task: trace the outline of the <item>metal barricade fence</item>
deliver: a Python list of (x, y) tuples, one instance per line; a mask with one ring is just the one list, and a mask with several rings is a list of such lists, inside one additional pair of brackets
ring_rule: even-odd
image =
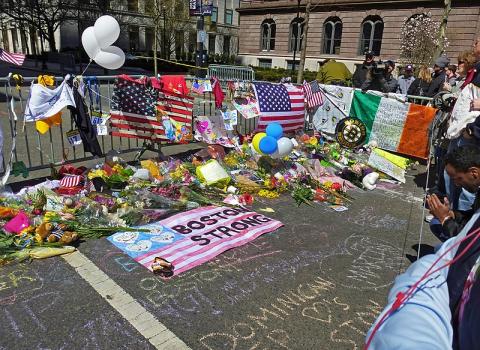
[[(4, 85), (3, 92), (0, 96), (0, 117), (0, 126), (3, 131), (3, 151), (4, 155), (3, 168), (5, 170), (5, 163), (9, 161), (9, 156), (15, 128), (17, 134), (16, 141), (16, 148), (13, 154), (13, 163), (23, 162), (27, 170), (31, 171), (50, 168), (52, 165), (56, 166), (66, 163), (72, 163), (94, 159), (92, 155), (84, 153), (82, 145), (73, 146), (67, 141), (66, 132), (77, 128), (66, 108), (63, 112), (62, 123), (59, 127), (54, 126), (42, 135), (36, 130), (35, 123), (23, 123), (23, 116), (31, 82), (37, 79), (36, 77), (25, 77), (23, 86), (17, 89), (13, 86), (9, 86), (7, 78), (0, 78), (0, 84)], [(137, 152), (144, 149), (144, 141), (137, 139), (114, 137), (110, 135), (98, 136), (99, 142), (104, 154), (112, 150), (122, 153)], [(195, 95), (193, 116), (203, 115), (212, 117), (216, 112), (214, 96), (211, 92), (200, 95)], [(102, 110), (108, 113), (110, 109), (110, 104), (115, 76), (97, 76), (100, 85), (99, 92)], [(241, 135), (249, 134), (255, 130), (258, 122), (257, 118), (247, 119), (239, 117), (235, 132)], [(430, 101), (430, 98), (415, 96), (408, 96), (408, 102), (417, 102)], [(13, 95), (15, 112), (18, 117), (18, 122), (14, 123), (14, 117), (10, 107), (10, 100)], [(312, 130), (311, 120), (307, 116), (305, 130)], [(230, 108), (234, 108), (231, 104), (231, 97), (227, 91), (226, 105)], [(57, 82), (62, 81), (64, 77), (54, 77)], [(159, 148), (169, 143), (158, 144)], [(191, 81), (195, 77), (185, 77)], [(141, 76), (131, 76), (137, 79)]]
[(255, 73), (252, 67), (244, 66), (215, 65), (208, 65), (208, 71), (207, 75), (210, 77), (216, 77), (220, 80), (231, 81), (239, 80), (238, 81), (255, 81)]
[[(24, 123), (24, 112), (28, 98), (32, 81), (36, 81), (37, 77), (24, 77), (22, 86), (18, 88), (8, 85), (8, 78), (0, 78), (0, 84), (4, 84), (0, 96), (0, 126), (3, 132), (3, 152), (4, 156), (2, 172), (9, 158), (15, 128), (16, 136), (16, 147), (13, 153), (12, 163), (23, 162), (28, 171), (46, 169), (66, 163), (72, 163), (90, 160), (96, 158), (88, 153), (84, 153), (82, 145), (72, 146), (67, 139), (66, 132), (77, 128), (67, 109), (62, 110), (62, 124), (50, 128), (45, 134), (41, 134), (36, 130), (35, 123)], [(123, 153), (144, 151), (144, 141), (139, 139), (116, 137), (109, 135), (103, 136), (97, 136), (104, 155), (113, 150)], [(216, 114), (214, 95), (209, 92), (201, 95), (194, 95), (193, 116), (203, 115), (212, 116)], [(97, 76), (100, 87), (99, 91), (101, 108), (106, 113), (110, 112), (110, 104), (115, 76)], [(250, 119), (238, 118), (238, 124), (234, 132), (244, 135), (250, 133), (256, 128), (257, 119)], [(16, 124), (10, 103), (13, 96), (15, 113), (18, 117)], [(167, 142), (155, 144), (159, 148), (171, 144)], [(56, 82), (62, 81), (65, 77), (55, 77)], [(140, 75), (132, 75), (133, 78), (140, 78)], [(195, 79), (187, 76), (187, 80)], [(226, 100), (227, 106), (230, 101)]]

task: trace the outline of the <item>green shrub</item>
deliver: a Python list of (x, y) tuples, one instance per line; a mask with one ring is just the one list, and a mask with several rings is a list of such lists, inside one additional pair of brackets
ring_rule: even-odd
[[(281, 78), (290, 77), (292, 78), (292, 82), (296, 82), (296, 79), (298, 71), (293, 72), (289, 70), (282, 68), (268, 68), (252, 67), (255, 72), (255, 79), (260, 80), (274, 82), (280, 82)], [(316, 72), (309, 71), (305, 69), (303, 75), (305, 80), (310, 81), (315, 80)]]

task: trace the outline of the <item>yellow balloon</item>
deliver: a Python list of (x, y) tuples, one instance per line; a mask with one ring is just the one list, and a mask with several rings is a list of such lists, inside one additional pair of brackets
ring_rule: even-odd
[(255, 135), (252, 140), (252, 144), (254, 148), (258, 153), (263, 154), (260, 150), (259, 145), (262, 138), (266, 136), (266, 133), (264, 132), (260, 132)]

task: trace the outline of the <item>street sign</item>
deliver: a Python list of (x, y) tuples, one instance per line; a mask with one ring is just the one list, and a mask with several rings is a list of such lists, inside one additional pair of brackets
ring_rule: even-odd
[(202, 15), (207, 16), (211, 16), (213, 8), (213, 0), (189, 0), (189, 10), (190, 16), (197, 16)]
[(197, 32), (197, 42), (201, 42), (205, 44), (206, 40), (206, 35), (207, 35), (205, 30), (200, 30), (198, 31)]

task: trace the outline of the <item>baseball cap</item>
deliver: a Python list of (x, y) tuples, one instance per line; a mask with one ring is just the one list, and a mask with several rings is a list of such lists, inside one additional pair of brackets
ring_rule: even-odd
[(440, 68), (445, 68), (450, 62), (450, 60), (445, 56), (440, 56), (435, 62), (434, 64)]
[(386, 62), (385, 60), (385, 65), (388, 65), (392, 67), (395, 67), (395, 62), (394, 62), (391, 60), (387, 60)]
[(366, 57), (369, 58), (373, 58), (375, 55), (373, 51), (366, 51), (365, 54)]
[(405, 71), (412, 71), (414, 70), (413, 65), (409, 64), (405, 66)]

